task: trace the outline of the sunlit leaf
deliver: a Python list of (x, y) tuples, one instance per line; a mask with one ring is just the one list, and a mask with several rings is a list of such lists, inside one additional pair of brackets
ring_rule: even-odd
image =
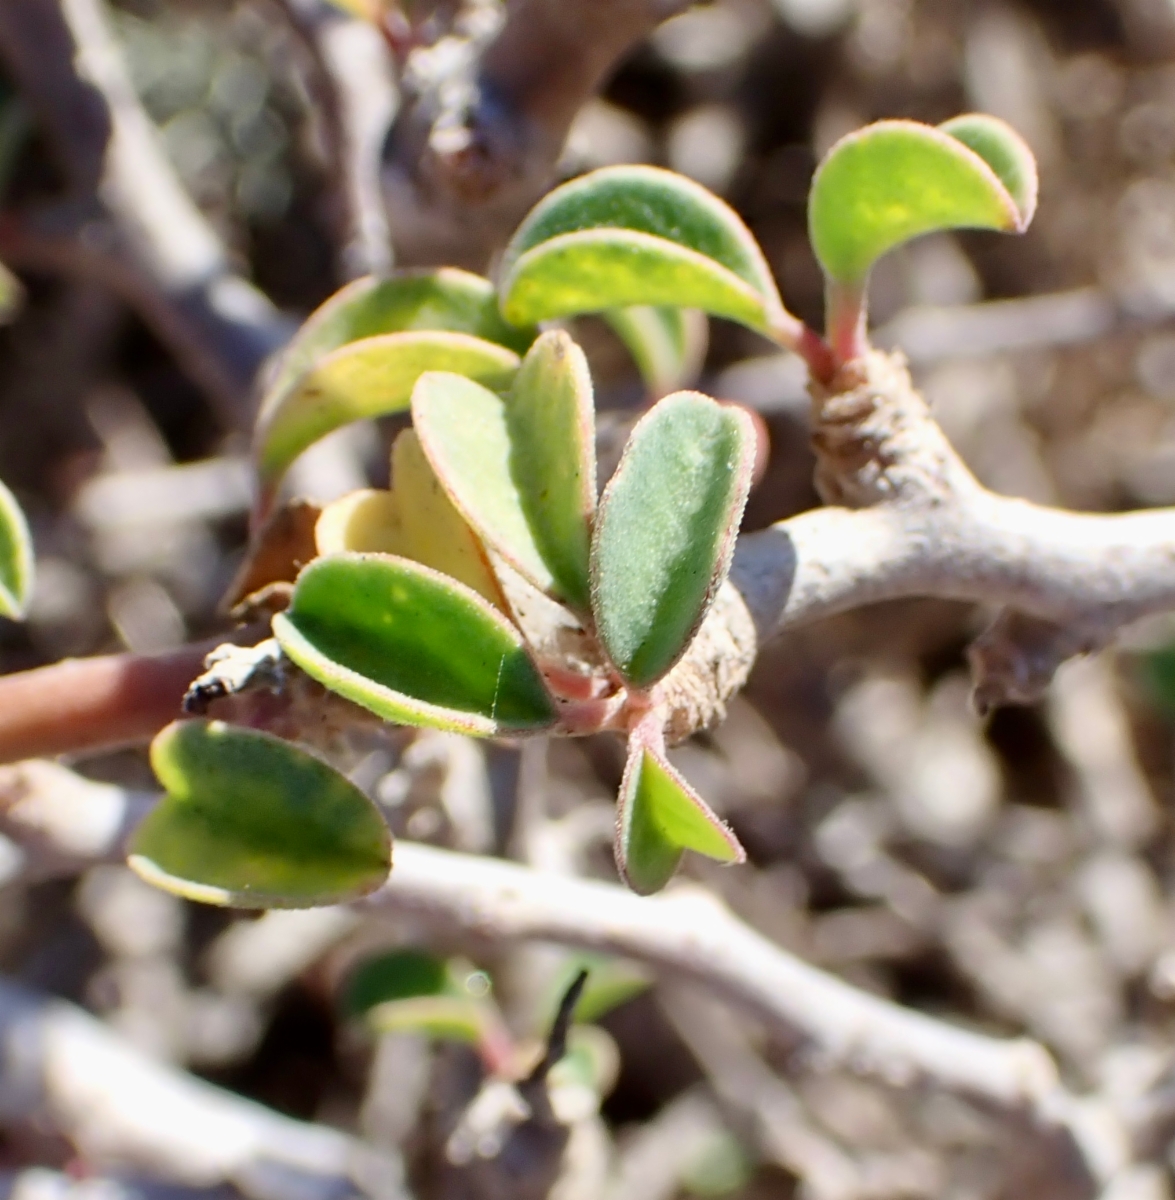
[(368, 894), (385, 880), (390, 866), (390, 838), (382, 816), (362, 792), (330, 766), (299, 747), (268, 734), (215, 721), (190, 720), (173, 723), (156, 736), (151, 748), (151, 763), (167, 794), (137, 828), (131, 842), (129, 863), (145, 880), (190, 899), (216, 904), (255, 908), (316, 906)]
[(360, 419), (385, 415), (408, 408), (413, 386), (424, 371), (449, 370), (500, 387), (508, 383), (519, 363), (518, 355), (507, 348), (467, 334), (448, 332), (405, 332), (380, 335), (351, 342), (325, 356), (261, 412), (255, 429), (254, 452), (264, 504), (292, 462), (315, 441), (341, 426)]
[(1022, 232), (1031, 218), (1035, 193), (1031, 153), (1011, 128), (991, 118), (962, 118), (945, 130), (906, 120), (879, 121), (840, 140), (829, 151), (814, 177), (807, 207), (812, 245), (827, 276), (840, 283), (861, 283), (877, 258), (897, 245), (921, 234), (949, 228), (979, 228)]
[(24, 298), (24, 289), (18, 278), (5, 266), (0, 262), (0, 326), (12, 320), (21, 309)]
[(784, 309), (768, 267), (752, 235), (730, 207), (696, 183), (673, 173), (648, 166), (619, 166), (600, 169), (555, 189), (531, 211), (507, 247), (501, 271), (502, 312), (511, 323), (526, 324), (556, 317), (636, 305), (666, 305), (696, 308), (741, 322), (768, 335), (795, 322)]
[(750, 483), (755, 447), (754, 428), (746, 412), (696, 393), (681, 392), (661, 400), (634, 428), (616, 472), (604, 493), (597, 516), (592, 551), (592, 605), (600, 637), (614, 665), (634, 686), (647, 688), (668, 671), (685, 650), (726, 574)]
[(345, 987), (342, 1003), (344, 1011), (351, 1016), (361, 1015), (381, 1003), (415, 997), (445, 994), (451, 987), (449, 968), (444, 960), (420, 950), (405, 948), (376, 955), (361, 962), (350, 974)]
[(649, 895), (663, 888), (674, 873), (686, 848), (723, 862), (741, 862), (746, 855), (734, 834), (661, 755), (634, 736), (629, 742), (629, 756), (619, 794), (615, 848), (618, 868), (627, 884), (637, 893)]
[(422, 377), (413, 395), (413, 420), (430, 461), (455, 504), (482, 538), (533, 584), (585, 613), (588, 608), (589, 521), (595, 506), (594, 428), (591, 383), (584, 354), (564, 332), (545, 333), (530, 350), (505, 398), (455, 374), (437, 373)]
[(387, 555), (346, 553), (318, 559), (300, 574), (289, 609), (273, 618), (274, 634), (288, 657), (327, 688), (395, 723), (436, 727), (478, 736), (546, 728), (556, 719), (551, 700), (516, 628), (468, 587), (407, 559)]
[(21, 620), (26, 614), (32, 591), (34, 575), (34, 557), (31, 537), (23, 511), (11, 492), (4, 484), (0, 482), (0, 616)]
[(318, 554), (325, 555), (346, 551), (387, 553), (409, 558), (462, 582), (505, 612), (506, 604), (482, 545), (445, 493), (423, 452), (415, 429), (401, 431), (392, 449), (392, 490), (362, 489), (341, 498), (325, 508), (315, 529)]
[(493, 1012), (485, 1003), (472, 999), (453, 996), (434, 995), (392, 1000), (377, 1005), (367, 1013), (368, 1024), (376, 1033), (415, 1033), (439, 1039), (478, 1045), (484, 1042), (492, 1024), (496, 1024)]
[(629, 349), (647, 387), (656, 394), (664, 394), (692, 383), (702, 366), (708, 342), (708, 323), (704, 314), (697, 310), (673, 307), (634, 306), (606, 311), (604, 318)]

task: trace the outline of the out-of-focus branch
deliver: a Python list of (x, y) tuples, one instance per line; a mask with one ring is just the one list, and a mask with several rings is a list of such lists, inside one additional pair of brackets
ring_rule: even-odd
[(481, 269), (549, 182), (574, 116), (623, 56), (665, 18), (687, 6), (683, 0), (509, 0), (500, 26), (482, 25), (413, 55), (403, 82), (405, 99), (384, 151), (384, 182), (398, 258), (408, 262), (449, 262)]
[(872, 602), (903, 597), (930, 596), (985, 603), (1003, 610), (971, 652), (980, 707), (1037, 699), (1065, 658), (1104, 647), (1123, 626), (1146, 616), (1175, 609), (1175, 510), (1159, 510), (1113, 515), (1070, 513), (991, 493), (977, 482), (952, 448), (913, 387), (901, 359), (875, 352), (843, 369), (832, 389), (817, 394), (813, 436), (818, 458), (817, 484), (830, 507), (807, 512), (740, 540), (730, 578), (752, 614), (761, 639), (812, 620)]
[(399, 1163), (339, 1131), (290, 1119), (154, 1060), (129, 1045), (94, 1018), (64, 1002), (45, 998), (7, 981), (0, 981), (0, 1119), (9, 1124), (22, 1120), (37, 1120), (67, 1135), (90, 1163), (137, 1167), (169, 1180), (197, 1187), (231, 1184), (245, 1196), (267, 1200), (278, 1194), (296, 1194), (309, 1200), (340, 1200), (370, 1191), (389, 1199), (404, 1194), (398, 1183)]
[(253, 378), (264, 359), (287, 339), (293, 328), (266, 297), (237, 273), (219, 239), (179, 184), (156, 132), (133, 89), (100, 0), (7, 0), (0, 8), (0, 53), (53, 146), (73, 197), (50, 212), (7, 214), (0, 228), (0, 256), (18, 269), (74, 271), (101, 278), (127, 299), (168, 344), (188, 371), (219, 402), (230, 425), (246, 425)]

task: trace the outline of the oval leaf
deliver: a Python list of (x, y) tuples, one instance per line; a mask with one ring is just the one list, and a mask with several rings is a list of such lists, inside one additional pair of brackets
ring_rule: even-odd
[(34, 557), (31, 537), (23, 511), (10, 490), (0, 481), (0, 616), (21, 620), (26, 614), (32, 591), (34, 576)]
[(482, 539), (536, 586), (584, 613), (588, 611), (590, 519), (595, 507), (594, 423), (591, 383), (585, 356), (565, 332), (553, 331), (540, 336), (524, 361), (505, 399), (462, 377), (438, 372), (422, 377), (412, 397), (413, 419), (426, 454), (453, 501)]
[(743, 862), (746, 854), (732, 831), (693, 790), (663, 756), (636, 736), (630, 739), (629, 755), (620, 790), (614, 856), (623, 879), (634, 891), (646, 895), (660, 890), (672, 877), (686, 848), (723, 862)]
[(982, 158), (998, 177), (1016, 205), (1020, 218), (1020, 229), (1026, 228), (1034, 216), (1038, 195), (1038, 174), (1035, 159), (1027, 144), (1014, 129), (1005, 122), (986, 113), (965, 114), (942, 123), (937, 127), (968, 147)]
[(673, 305), (697, 308), (741, 322), (769, 335), (797, 324), (784, 309), (770, 271), (754, 238), (732, 208), (697, 184), (674, 173), (647, 166), (620, 166), (599, 169), (554, 190), (530, 212), (507, 247), (501, 273), (502, 312), (511, 323), (526, 324), (555, 317), (632, 305)]
[(273, 618), (274, 635), (291, 660), (330, 690), (394, 723), (433, 727), (482, 736), (541, 729), (555, 722), (554, 706), (516, 628), (467, 587), (407, 559), (387, 555), (346, 553), (319, 559), (302, 570), (289, 609)]
[(507, 347), (522, 355), (534, 339), (535, 331), (510, 326), (501, 318), (493, 285), (487, 279), (459, 269), (442, 269), (400, 271), (387, 278), (369, 276), (353, 281), (329, 298), (307, 319), (282, 354), (268, 386), (261, 408), (262, 413), (275, 405), (282, 394), (323, 357), (348, 343), (387, 333), (411, 331), (445, 331), (469, 334)]
[(618, 467), (601, 500), (592, 547), (592, 607), (600, 637), (613, 664), (631, 684), (643, 689), (658, 681), (679, 659), (704, 617), (726, 573), (750, 484), (755, 448), (755, 431), (747, 413), (696, 393), (682, 391), (662, 400), (636, 424)]
[(1032, 213), (1022, 211), (994, 168), (960, 139), (942, 130), (908, 120), (879, 121), (842, 139), (829, 151), (813, 179), (808, 208), (810, 238), (825, 274), (838, 283), (861, 283), (879, 256), (911, 238), (937, 230), (953, 228), (984, 228), (1005, 231), (1023, 231)]
[(131, 840), (129, 864), (146, 881), (196, 901), (249, 908), (306, 907), (335, 903), (371, 892), (385, 881), (390, 865), (390, 838), (384, 820), (370, 800), (342, 775), (307, 751), (266, 733), (213, 721), (189, 720), (172, 723), (157, 735), (151, 746), (151, 764), (168, 794), (137, 828)]
[(643, 305), (610, 310), (603, 314), (604, 319), (625, 344), (633, 358), (647, 387), (658, 396), (683, 387), (694, 381), (704, 361), (708, 339), (708, 325), (705, 314), (695, 309)]
[(259, 417), (255, 431), (254, 452), (264, 502), (271, 498), (280, 479), (297, 456), (323, 436), (353, 421), (390, 414), (408, 408), (413, 387), (424, 371), (449, 370), (501, 387), (509, 382), (520, 361), (513, 351), (470, 335), (444, 332), (407, 332), (382, 335), (352, 342), (323, 358)]
[(327, 555), (345, 551), (386, 553), (409, 558), (465, 584), (504, 612), (507, 605), (482, 545), (441, 486), (420, 445), (416, 430), (402, 430), (392, 448), (392, 491), (364, 489), (348, 494), (325, 508), (314, 530), (319, 555)]
[(419, 950), (407, 948), (376, 955), (360, 963), (348, 977), (342, 999), (343, 1010), (350, 1016), (359, 1016), (381, 1003), (415, 997), (441, 995), (451, 987), (448, 964), (444, 960)]

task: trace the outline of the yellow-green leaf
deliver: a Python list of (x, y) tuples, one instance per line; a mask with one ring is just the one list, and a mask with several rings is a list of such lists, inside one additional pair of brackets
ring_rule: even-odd
[(4, 484), (0, 482), (0, 616), (21, 620), (26, 614), (32, 591), (34, 576), (34, 559), (32, 541), (24, 514), (12, 493)]

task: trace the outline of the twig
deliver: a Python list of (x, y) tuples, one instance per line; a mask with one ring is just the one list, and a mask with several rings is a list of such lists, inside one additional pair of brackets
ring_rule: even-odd
[(399, 1163), (339, 1131), (290, 1119), (156, 1061), (130, 1046), (93, 1017), (64, 1002), (45, 998), (7, 981), (0, 981), (0, 1046), (4, 1067), (0, 1075), (0, 1105), (5, 1121), (49, 1119), (93, 1164), (131, 1165), (194, 1187), (228, 1183), (255, 1200), (295, 1191), (308, 1200), (336, 1200), (370, 1190), (388, 1199), (405, 1194), (397, 1184)]
[(218, 400), (231, 425), (245, 425), (253, 378), (264, 359), (290, 336), (292, 326), (265, 297), (234, 270), (218, 237), (181, 187), (155, 130), (132, 88), (119, 48), (107, 24), (101, 0), (7, 0), (0, 8), (0, 52), (49, 136), (72, 187), (74, 202), (48, 214), (6, 217), (0, 251), (17, 268), (73, 270), (103, 278), (140, 311), (196, 379)]

